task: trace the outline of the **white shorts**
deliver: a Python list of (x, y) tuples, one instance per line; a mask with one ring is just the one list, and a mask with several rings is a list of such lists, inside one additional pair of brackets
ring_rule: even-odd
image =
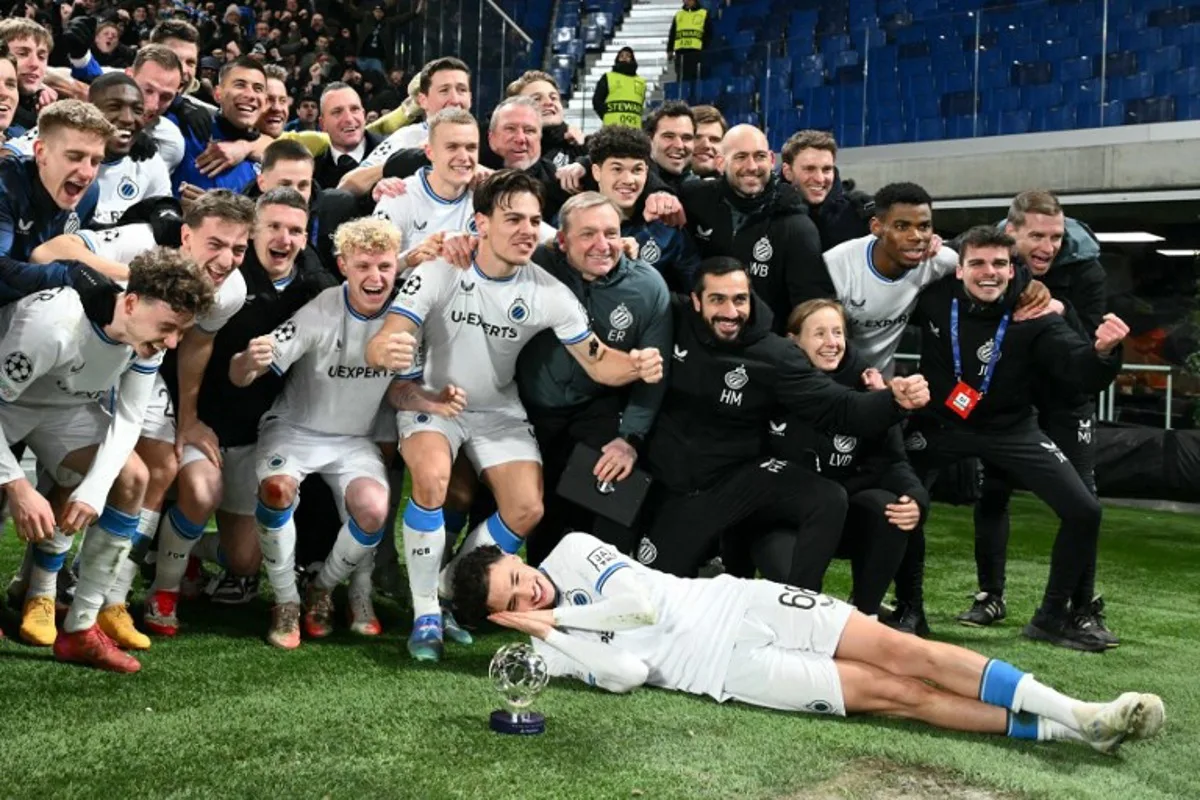
[[(256, 444), (220, 448), (222, 459), (222, 499), (218, 509), (227, 513), (246, 516), (253, 516), (257, 507), (258, 485), (256, 478)], [(180, 469), (191, 463), (208, 459), (203, 453), (192, 445), (187, 445), (184, 449)]]
[(839, 676), (833, 657), (853, 609), (849, 604), (822, 594), (764, 581), (755, 581), (750, 584), (751, 597), (742, 623), (738, 629), (725, 680), (723, 698), (775, 709), (844, 716), (846, 712)]
[(160, 373), (155, 375), (155, 383), (153, 393), (146, 407), (140, 437), (175, 444), (176, 438), (175, 409), (168, 389)]
[(256, 450), (255, 479), (257, 484), (272, 476), (285, 475), (300, 483), (310, 474), (319, 473), (331, 488), (342, 519), (346, 519), (344, 500), (346, 491), (351, 482), (359, 478), (369, 478), (388, 488), (387, 472), (377, 445), (367, 437), (361, 437), (313, 432), (293, 426), (276, 417), (264, 423), (260, 429)]
[(519, 405), (509, 411), (465, 411), (455, 418), (449, 419), (422, 412), (398, 412), (397, 423), (401, 441), (415, 433), (431, 431), (441, 433), (449, 442), (452, 460), (456, 459), (460, 448), (464, 450), (478, 473), (495, 466), (518, 461), (542, 462), (533, 429)]
[(23, 440), (35, 456), (40, 468), (53, 476), (59, 485), (70, 486), (78, 483), (78, 476), (62, 467), (61, 462), (70, 453), (102, 442), (111, 424), (111, 417), (99, 403), (89, 401), (76, 406), (34, 408), (17, 405), (0, 404), (0, 426), (9, 445)]

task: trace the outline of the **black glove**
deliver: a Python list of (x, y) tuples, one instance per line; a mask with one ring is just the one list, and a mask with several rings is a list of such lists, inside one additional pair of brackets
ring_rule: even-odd
[(158, 152), (158, 145), (154, 138), (147, 131), (142, 130), (134, 137), (132, 146), (129, 152), (129, 156), (132, 161), (139, 162), (145, 161), (155, 156)]
[(79, 59), (85, 56), (91, 48), (96, 32), (96, 19), (88, 14), (74, 17), (67, 25), (62, 36), (62, 41), (70, 58)]
[(93, 323), (100, 327), (104, 327), (112, 322), (117, 295), (122, 292), (122, 287), (111, 279), (83, 263), (76, 261), (62, 261), (67, 268), (69, 284), (78, 294), (86, 314)]
[(139, 223), (147, 223), (151, 226), (156, 243), (161, 246), (178, 248), (181, 244), (182, 217), (179, 201), (172, 197), (154, 197), (140, 201), (124, 211), (120, 218), (119, 225)]

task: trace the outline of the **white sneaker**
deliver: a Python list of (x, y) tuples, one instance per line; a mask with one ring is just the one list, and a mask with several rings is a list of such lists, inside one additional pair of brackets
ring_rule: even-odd
[(350, 628), (355, 634), (363, 636), (377, 636), (383, 631), (374, 609), (370, 590), (358, 591), (351, 589), (347, 595), (347, 617)]
[(1162, 702), (1156, 695), (1127, 692), (1111, 702), (1096, 706), (1087, 706), (1075, 712), (1081, 736), (1096, 750), (1103, 753), (1114, 753), (1126, 739), (1144, 739), (1154, 735), (1161, 727), (1165, 718)]

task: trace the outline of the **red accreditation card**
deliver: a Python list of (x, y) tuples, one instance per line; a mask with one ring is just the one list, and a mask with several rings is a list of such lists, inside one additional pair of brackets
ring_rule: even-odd
[(945, 403), (948, 408), (962, 418), (967, 419), (983, 395), (960, 380), (952, 389)]

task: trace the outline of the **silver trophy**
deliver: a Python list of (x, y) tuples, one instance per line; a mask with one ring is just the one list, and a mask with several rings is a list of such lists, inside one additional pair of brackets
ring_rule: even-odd
[(543, 733), (545, 729), (545, 720), (542, 714), (527, 709), (548, 683), (549, 675), (545, 659), (529, 643), (513, 643), (504, 646), (497, 651), (489, 665), (489, 676), (496, 690), (503, 697), (506, 708), (494, 710), (490, 718), (490, 726), (493, 731), (505, 734), (530, 735)]

